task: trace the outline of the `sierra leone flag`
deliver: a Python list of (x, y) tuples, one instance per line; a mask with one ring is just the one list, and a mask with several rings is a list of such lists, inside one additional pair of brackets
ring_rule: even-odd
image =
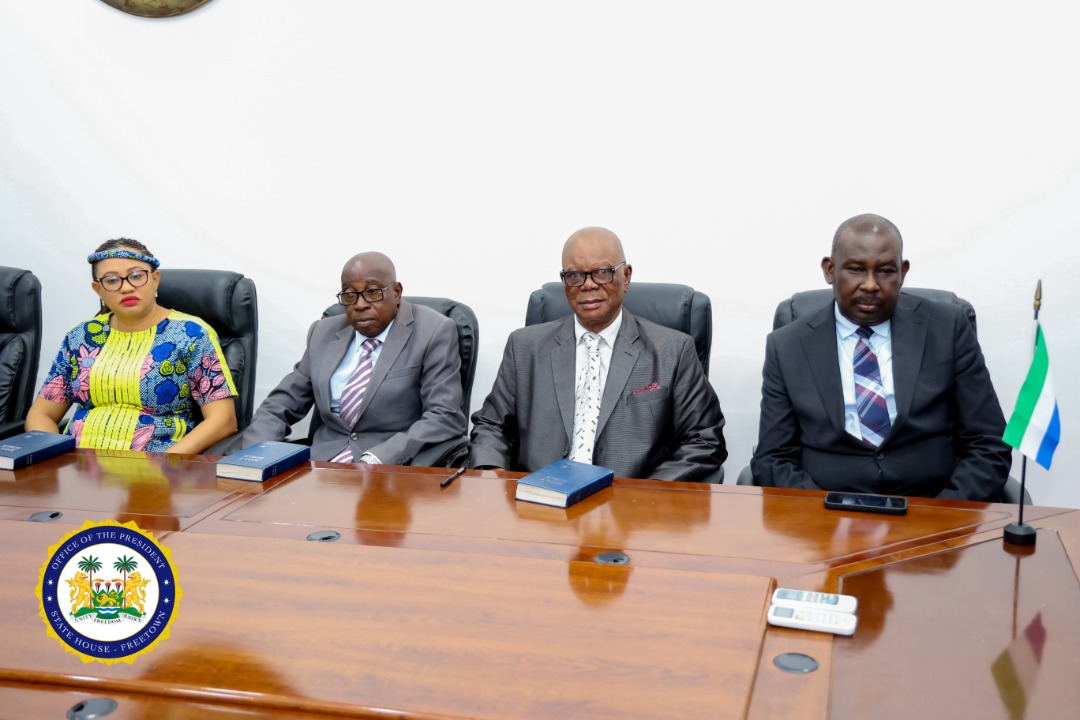
[(1036, 323), (1036, 334), (1035, 349), (1031, 367), (1023, 384), (1013, 413), (1002, 438), (1006, 443), (1049, 470), (1053, 454), (1060, 440), (1060, 422), (1058, 408), (1054, 392), (1046, 345), (1040, 324)]

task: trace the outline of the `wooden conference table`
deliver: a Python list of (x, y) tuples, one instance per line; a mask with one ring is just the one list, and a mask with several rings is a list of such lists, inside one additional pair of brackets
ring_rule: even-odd
[[(567, 510), (516, 502), (513, 473), (469, 471), (443, 490), (444, 469), (312, 463), (261, 484), (217, 479), (210, 458), (78, 451), (14, 472), (0, 471), (0, 717), (57, 717), (87, 698), (108, 697), (120, 703), (109, 718), (169, 717), (590, 718), (748, 718), (1075, 717), (1080, 707), (1080, 582), (1080, 510), (1028, 507), (1024, 518), (1039, 529), (1035, 548), (1007, 548), (1000, 531), (1016, 514), (1012, 506), (912, 499), (906, 517), (824, 510), (821, 493), (619, 479), (613, 486)], [(33, 590), (49, 548), (84, 520), (135, 521), (170, 549), (183, 595), (167, 639), (130, 664), (84, 663), (45, 632)], [(768, 598), (775, 586), (845, 592), (859, 597), (859, 628), (846, 638), (766, 626)], [(1003, 653), (1013, 653), (1039, 627), (1038, 661), (1021, 668), (1022, 684), (1010, 684), (1001, 672)], [(820, 665), (814, 673), (789, 674), (774, 666), (774, 657), (789, 652), (809, 654)], [(339, 534), (335, 542), (307, 540), (320, 530)], [(1021, 687), (1026, 715), (1017, 713)]]

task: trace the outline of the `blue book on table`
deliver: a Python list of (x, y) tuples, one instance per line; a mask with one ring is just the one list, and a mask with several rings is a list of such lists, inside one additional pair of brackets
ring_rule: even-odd
[(0, 441), (0, 470), (11, 470), (23, 468), (33, 463), (50, 458), (75, 448), (75, 440), (74, 436), (38, 431), (29, 431)]
[(516, 499), (565, 508), (611, 485), (614, 477), (614, 471), (608, 468), (563, 459), (551, 464), (519, 479), (517, 484)]
[(276, 441), (262, 441), (217, 460), (217, 477), (262, 482), (309, 460), (311, 451), (308, 446)]

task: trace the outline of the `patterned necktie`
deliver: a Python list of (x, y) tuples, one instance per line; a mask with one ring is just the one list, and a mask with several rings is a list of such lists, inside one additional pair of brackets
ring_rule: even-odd
[[(361, 347), (359, 364), (343, 389), (339, 404), (339, 415), (345, 425), (350, 428), (355, 425), (358, 419), (360, 406), (373, 371), (372, 353), (379, 345), (381, 341), (374, 339), (366, 339)], [(346, 444), (345, 448), (330, 460), (333, 462), (352, 462), (352, 453), (350, 445)]]
[(878, 359), (870, 347), (868, 341), (873, 334), (873, 329), (866, 327), (859, 327), (856, 332), (860, 337), (854, 352), (853, 363), (857, 412), (859, 417), (862, 440), (866, 445), (875, 448), (881, 444), (890, 430), (891, 423), (884, 393)]
[(573, 450), (569, 459), (579, 462), (592, 463), (592, 459), (601, 401), (600, 392), (600, 336), (590, 332), (582, 336), (587, 348), (588, 356), (587, 365), (576, 394), (573, 440)]

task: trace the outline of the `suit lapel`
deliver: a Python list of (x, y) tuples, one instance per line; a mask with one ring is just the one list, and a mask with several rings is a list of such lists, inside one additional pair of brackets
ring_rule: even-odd
[(614, 346), (605, 384), (596, 433), (596, 438), (600, 436), (615, 407), (623, 395), (625, 387), (640, 353), (640, 348), (636, 345), (640, 335), (636, 318), (624, 309), (622, 323)]
[[(330, 378), (340, 365), (354, 338), (355, 330), (348, 323), (347, 317), (341, 316), (345, 326), (337, 331), (332, 339), (328, 342), (322, 355), (314, 381), (313, 393), (315, 397), (316, 407), (330, 408), (331, 404)], [(341, 427), (345, 427), (336, 413), (327, 412), (324, 421), (331, 423), (336, 423)]]
[(550, 356), (555, 394), (568, 439), (572, 437), (575, 406), (576, 366), (576, 349), (573, 316), (569, 316), (557, 329), (555, 335), (555, 343)]
[(357, 421), (358, 425), (377, 390), (403, 350), (413, 330), (413, 315), (410, 303), (402, 301), (392, 326), (380, 351), (378, 359), (373, 370), (370, 382), (364, 393), (359, 409)]
[(802, 344), (808, 360), (807, 366), (812, 376), (827, 417), (836, 432), (843, 436), (851, 437), (846, 433), (844, 425), (844, 401), (839, 368), (839, 361), (833, 303), (829, 303), (826, 309), (815, 313), (806, 319), (809, 330), (802, 338)]
[(923, 358), (927, 332), (928, 328), (923, 314), (915, 312), (920, 303), (918, 299), (902, 294), (891, 320), (892, 370), (895, 402), (897, 415), (889, 433), (883, 443), (887, 444), (909, 416)]

